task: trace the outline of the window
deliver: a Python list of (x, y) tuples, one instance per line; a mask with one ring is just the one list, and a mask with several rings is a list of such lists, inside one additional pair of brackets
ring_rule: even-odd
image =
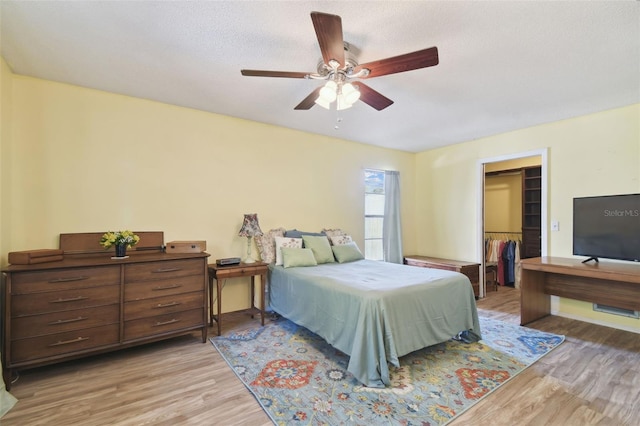
[(383, 228), (385, 204), (385, 195), (384, 191), (385, 185), (385, 171), (377, 170), (365, 169), (365, 216), (364, 220), (365, 226), (365, 230), (364, 234), (365, 240), (365, 258), (372, 260), (383, 260)]

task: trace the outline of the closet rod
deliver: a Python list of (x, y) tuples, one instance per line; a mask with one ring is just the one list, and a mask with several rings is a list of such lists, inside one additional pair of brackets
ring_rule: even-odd
[(485, 234), (489, 233), (494, 234), (522, 234), (522, 232), (503, 231), (502, 231), (485, 231)]

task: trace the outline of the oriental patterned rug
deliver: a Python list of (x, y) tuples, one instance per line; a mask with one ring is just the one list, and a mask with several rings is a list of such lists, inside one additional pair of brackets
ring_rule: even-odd
[(275, 424), (282, 425), (412, 425), (429, 426), (446, 424), (518, 374), (564, 341), (564, 337), (481, 317), (482, 342), (469, 343), (453, 340), (417, 351), (401, 358), (399, 368), (391, 367), (392, 386), (384, 389), (365, 388), (346, 371), (348, 356), (333, 348), (317, 335), (282, 318), (267, 324), (210, 339), (232, 369), (258, 401)]

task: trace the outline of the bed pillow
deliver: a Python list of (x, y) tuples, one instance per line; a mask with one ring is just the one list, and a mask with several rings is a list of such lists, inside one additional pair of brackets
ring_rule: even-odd
[(303, 239), (299, 238), (275, 237), (275, 248), (276, 256), (275, 265), (283, 265), (282, 251), (280, 250), (283, 248), (302, 248), (302, 240)]
[(324, 236), (324, 234), (315, 232), (300, 231), (296, 229), (291, 229), (293, 230), (287, 230), (286, 229), (284, 237), (296, 238), (300, 238), (304, 235), (319, 236)]
[(317, 236), (303, 235), (302, 238), (305, 248), (311, 249), (316, 260), (318, 264), (330, 263), (334, 263), (335, 259), (328, 239), (326, 236)]
[(290, 248), (284, 247), (281, 249), (283, 260), (283, 268), (297, 267), (301, 267), (316, 266), (317, 262), (311, 249), (301, 248)]
[(355, 261), (364, 259), (363, 255), (354, 241), (349, 243), (340, 245), (335, 245), (331, 248), (335, 257), (339, 263), (343, 263)]
[(329, 237), (330, 241), (332, 245), (343, 245), (352, 242), (352, 237), (348, 235), (335, 235), (337, 236), (333, 236)]
[(330, 229), (324, 228), (323, 228), (321, 232), (325, 235), (330, 238), (334, 236), (346, 235), (348, 234), (341, 229), (337, 228)]
[(276, 260), (275, 237), (283, 237), (285, 232), (285, 228), (279, 228), (275, 229), (272, 229), (260, 236), (255, 237), (256, 244), (261, 258), (262, 262), (267, 263), (274, 263)]

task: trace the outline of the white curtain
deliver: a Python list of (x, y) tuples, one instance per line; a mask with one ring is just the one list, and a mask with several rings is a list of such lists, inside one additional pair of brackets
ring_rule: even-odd
[(383, 255), (384, 261), (394, 263), (403, 264), (401, 223), (400, 216), (400, 195), (399, 172), (395, 171), (385, 171), (385, 186), (384, 190), (385, 196), (384, 212), (383, 231)]

